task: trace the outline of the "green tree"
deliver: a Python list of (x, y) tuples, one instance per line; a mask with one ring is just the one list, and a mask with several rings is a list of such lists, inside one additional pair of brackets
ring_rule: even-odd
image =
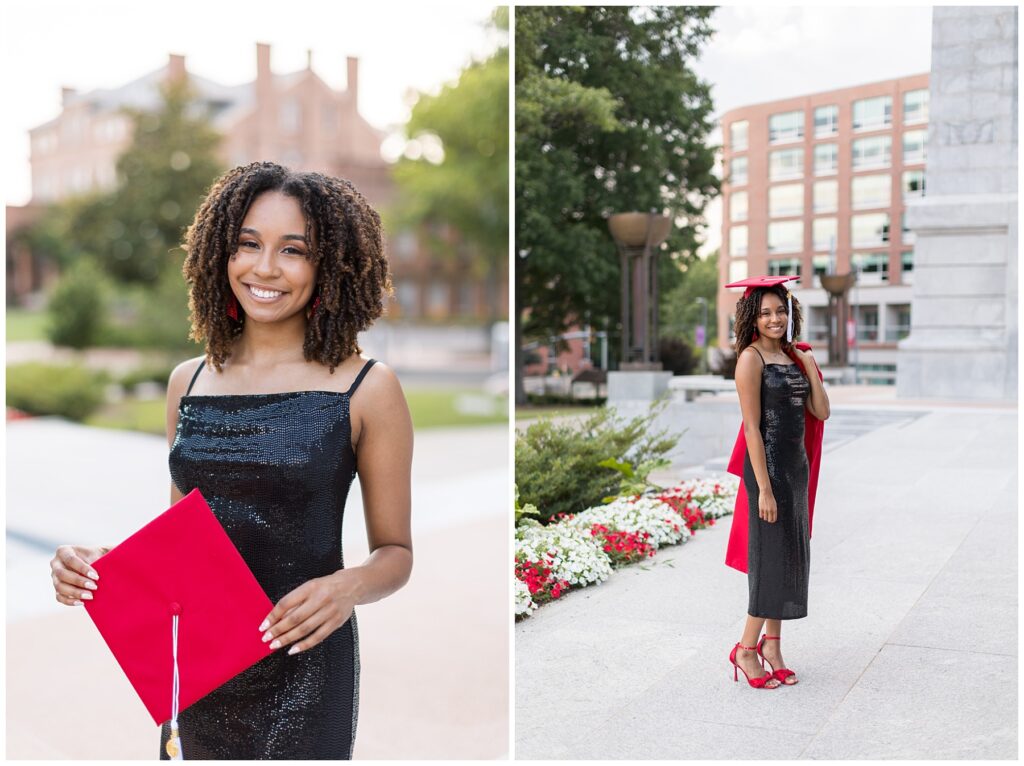
[[(619, 334), (619, 264), (605, 219), (614, 212), (655, 210), (671, 214), (676, 224), (658, 259), (661, 291), (670, 292), (680, 280), (679, 266), (693, 260), (702, 234), (704, 207), (720, 186), (712, 172), (715, 148), (707, 142), (713, 126), (710, 86), (695, 75), (691, 64), (712, 33), (709, 22), (713, 7), (607, 7), (531, 6), (516, 9), (516, 192), (517, 402), (522, 402), (519, 350), (524, 338), (556, 336), (572, 324), (586, 322)], [(529, 315), (520, 329), (520, 312), (528, 307)]]
[[(394, 176), (400, 192), (394, 212), (398, 225), (416, 227), (426, 224), (443, 222), (452, 225), (469, 247), (473, 276), (484, 279), (493, 320), (500, 319), (500, 275), (508, 271), (508, 93), (509, 59), (507, 46), (501, 46), (491, 57), (465, 67), (456, 83), (444, 86), (437, 95), (421, 95), (414, 106), (405, 131), (412, 141), (440, 145), (443, 157), (428, 152), (415, 158), (404, 157), (396, 165)], [(491, 22), (499, 29), (508, 29), (508, 8), (503, 6), (494, 12)], [(440, 256), (444, 256), (444, 248), (438, 248)]]
[(716, 301), (720, 279), (718, 271), (718, 250), (705, 258), (695, 258), (683, 266), (681, 280), (672, 290), (660, 296), (660, 312), (663, 334), (684, 336), (697, 349), (696, 327), (704, 320), (704, 310), (697, 298), (703, 298), (707, 303), (707, 314), (706, 341), (709, 349), (717, 340)]
[(184, 254), (178, 249), (185, 229), (210, 185), (223, 168), (215, 156), (220, 138), (184, 79), (164, 84), (161, 88), (161, 106), (154, 112), (127, 110), (133, 126), (133, 141), (117, 161), (117, 187), (111, 192), (94, 192), (57, 203), (51, 207), (29, 235), (32, 246), (66, 267), (87, 256), (94, 257), (110, 277), (127, 283), (156, 284), (169, 258), (175, 260), (179, 268)]

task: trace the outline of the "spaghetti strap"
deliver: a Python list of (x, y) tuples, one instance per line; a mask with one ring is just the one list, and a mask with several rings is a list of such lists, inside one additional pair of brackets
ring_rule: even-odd
[(761, 359), (763, 367), (767, 365), (763, 357), (758, 349), (752, 345), (748, 346), (748, 347), (754, 350), (758, 355)]
[(194, 374), (189, 385), (185, 395), (188, 396), (201, 370), (205, 364), (205, 357)]
[(372, 365), (377, 361), (371, 358), (365, 364), (357, 376), (349, 390), (345, 393), (349, 396), (353, 394), (363, 378), (369, 370)]

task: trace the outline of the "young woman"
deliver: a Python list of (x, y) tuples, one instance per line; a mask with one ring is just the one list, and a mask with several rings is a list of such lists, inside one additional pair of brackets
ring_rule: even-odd
[[(405, 585), (411, 573), (411, 417), (397, 377), (385, 364), (362, 358), (356, 335), (383, 313), (383, 299), (392, 291), (378, 215), (349, 182), (317, 173), (298, 173), (265, 161), (230, 170), (214, 184), (186, 235), (184, 274), (191, 287), (192, 338), (206, 341), (206, 355), (182, 363), (171, 374), (168, 387), (167, 420), (172, 504), (197, 486), (275, 606), (259, 629), (275, 652), (185, 710), (179, 716), (181, 748), (187, 759), (351, 759), (357, 720), (359, 673), (358, 638), (354, 607), (382, 599)], [(51, 563), (58, 602), (72, 606), (103, 595), (89, 565), (109, 549), (63, 545)], [(359, 473), (370, 553), (361, 565), (345, 568), (342, 557), (342, 519), (350, 484)], [(163, 725), (160, 756), (166, 759), (170, 727)]]
[[(735, 678), (741, 669), (752, 687), (775, 688), (781, 683), (791, 685), (797, 682), (794, 672), (785, 666), (779, 644), (782, 620), (805, 618), (807, 611), (811, 520), (820, 451), (821, 422), (830, 417), (829, 401), (809, 346), (791, 342), (800, 332), (802, 321), (799, 304), (782, 284), (792, 278), (757, 278), (732, 285), (748, 287), (736, 307), (735, 329), (737, 358), (736, 381), (743, 422), (730, 470), (742, 469), (743, 482), (735, 513), (726, 563), (748, 573), (748, 612), (743, 636), (730, 653)], [(771, 665), (772, 673), (762, 672), (757, 656)], [(762, 625), (766, 625), (766, 634), (758, 640)]]

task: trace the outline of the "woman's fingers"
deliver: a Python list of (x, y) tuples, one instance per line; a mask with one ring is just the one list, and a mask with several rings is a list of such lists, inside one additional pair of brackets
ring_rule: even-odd
[(51, 578), (53, 582), (58, 602), (70, 606), (81, 605), (84, 601), (93, 599), (93, 592), (98, 589), (97, 583), (98, 575), (93, 569), (79, 554), (77, 549), (69, 544), (58, 547), (55, 556), (51, 561)]
[(98, 580), (99, 576), (91, 566), (90, 564), (80, 557), (74, 546), (68, 545), (63, 545), (58, 547), (55, 559), (62, 567), (77, 573), (92, 580)]
[[(282, 635), (277, 639), (282, 647), (302, 641), (309, 640), (313, 634), (317, 632), (321, 627), (330, 623), (331, 615), (324, 610), (319, 610), (304, 621)], [(318, 641), (309, 644), (309, 646), (315, 645)]]
[(327, 638), (337, 627), (331, 627), (331, 622), (329, 621), (321, 624), (315, 631), (296, 643), (289, 649), (288, 654), (294, 654), (307, 650), (317, 645)]

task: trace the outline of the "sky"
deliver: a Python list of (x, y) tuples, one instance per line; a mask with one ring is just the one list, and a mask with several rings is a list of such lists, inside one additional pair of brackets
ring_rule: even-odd
[(59, 115), (62, 85), (82, 91), (119, 86), (165, 65), (170, 53), (185, 55), (186, 67), (195, 74), (229, 85), (255, 80), (257, 41), (271, 44), (271, 69), (278, 74), (306, 68), (307, 49), (312, 50), (314, 71), (334, 89), (345, 90), (347, 55), (360, 57), (360, 111), (371, 124), (388, 131), (406, 121), (414, 92), (436, 92), (446, 82), (454, 81), (465, 65), (492, 52), (502, 37), (485, 26), (494, 5), (478, 2), (448, 3), (329, 3), (322, 0), (290, 0), (286, 3), (261, 0), (232, 3), (191, 0), (157, 3), (117, 0), (8, 0), (3, 3), (2, 34), (5, 116), (2, 129), (5, 203), (21, 205), (28, 201), (30, 190), (28, 130)]
[[(931, 49), (931, 6), (852, 7), (747, 5), (719, 7), (711, 21), (717, 32), (694, 67), (700, 77), (711, 83), (716, 117), (737, 107), (930, 71)], [(711, 252), (721, 244), (722, 216), (720, 198), (712, 202), (706, 210), (708, 225), (702, 256)], [(712, 140), (721, 144), (720, 132)]]

